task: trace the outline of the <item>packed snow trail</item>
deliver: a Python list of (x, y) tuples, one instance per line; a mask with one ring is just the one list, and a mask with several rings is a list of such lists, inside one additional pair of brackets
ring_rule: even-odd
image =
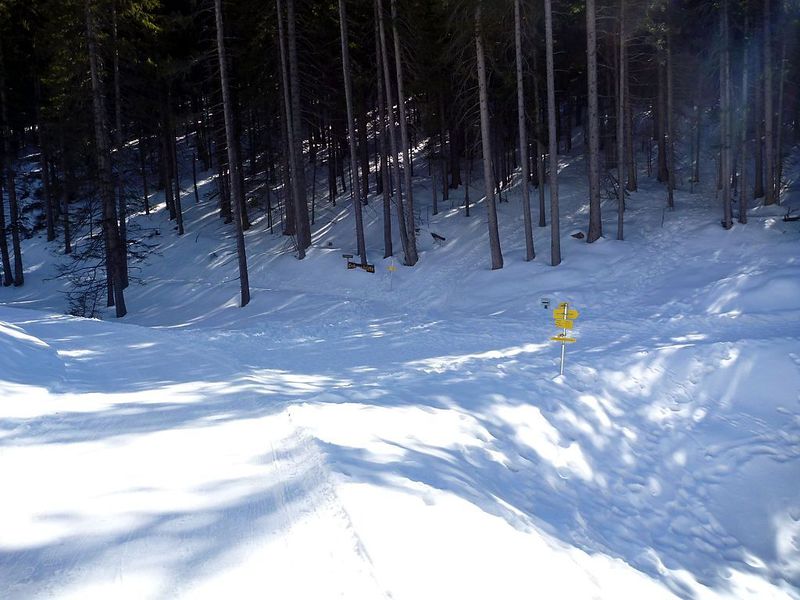
[[(224, 383), (224, 376), (236, 373), (230, 356), (210, 356), (202, 344), (188, 342), (187, 337), (128, 326), (12, 311), (29, 339), (45, 339), (64, 361), (63, 376), (49, 388), (4, 383), (0, 470), (5, 490), (0, 521), (0, 598), (50, 597), (107, 598), (252, 596), (256, 590), (281, 590), (281, 598), (331, 597), (384, 598), (333, 485), (315, 441), (294, 424), (281, 402), (268, 402), (269, 390), (244, 381)], [(319, 384), (274, 376), (284, 398)], [(314, 564), (315, 577), (306, 577), (305, 564)], [(44, 363), (29, 356), (31, 368)]]

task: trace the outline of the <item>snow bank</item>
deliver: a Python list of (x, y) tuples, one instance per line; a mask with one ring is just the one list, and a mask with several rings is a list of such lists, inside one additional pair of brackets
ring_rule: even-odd
[(717, 314), (724, 313), (773, 313), (777, 311), (797, 311), (800, 294), (800, 279), (798, 279), (798, 268), (775, 273), (744, 273), (714, 285), (709, 294), (709, 312)]
[(0, 320), (0, 382), (20, 383), (29, 385), (52, 386), (63, 379), (64, 372), (63, 363), (54, 349), (43, 340), (28, 333), (23, 327)]

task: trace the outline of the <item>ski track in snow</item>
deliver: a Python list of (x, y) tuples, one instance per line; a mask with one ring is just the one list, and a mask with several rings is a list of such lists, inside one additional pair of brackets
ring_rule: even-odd
[[(12, 492), (0, 499), (0, 598), (156, 597), (405, 598), (549, 597), (800, 598), (800, 306), (797, 299), (796, 229), (781, 239), (772, 220), (723, 233), (708, 206), (687, 194), (678, 194), (676, 212), (663, 212), (645, 190), (631, 199), (624, 247), (607, 235), (590, 249), (566, 236), (560, 269), (520, 264), (517, 203), (500, 204), (503, 239), (516, 239), (506, 251), (506, 280), (472, 266), (487, 259), (482, 206), (477, 204), (466, 249), (451, 240), (459, 210), (443, 211), (431, 228), (446, 233), (447, 241), (436, 247), (421, 239), (423, 262), (414, 270), (399, 269), (390, 290), (384, 260), (373, 280), (359, 271), (337, 287), (341, 263), (336, 233), (319, 235), (322, 252), (299, 265), (274, 258), (276, 285), (256, 271), (254, 305), (237, 314), (229, 269), (223, 283), (194, 280), (188, 267), (167, 268), (151, 289), (130, 290), (133, 307), (150, 295), (180, 290), (173, 309), (130, 314), (146, 327), (80, 320), (0, 307), (0, 367), (0, 479)], [(569, 300), (581, 313), (567, 358), (567, 378), (556, 378), (558, 355), (550, 313), (538, 305), (542, 296)], [(198, 261), (220, 259), (216, 236), (164, 241), (177, 253), (187, 246)], [(576, 169), (565, 172), (565, 236), (585, 221), (580, 198), (568, 188)], [(216, 222), (200, 206), (186, 209), (190, 228)], [(547, 263), (546, 236), (536, 229), (538, 262)], [(318, 287), (303, 287), (316, 258)], [(617, 215), (606, 206), (607, 229)]]

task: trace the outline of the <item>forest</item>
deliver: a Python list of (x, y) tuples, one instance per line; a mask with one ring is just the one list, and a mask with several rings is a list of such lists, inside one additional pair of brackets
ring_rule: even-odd
[[(128, 231), (129, 216), (152, 211), (155, 193), (162, 193), (176, 236), (187, 234), (182, 203), (199, 202), (198, 173), (212, 172), (215, 189), (201, 200), (216, 205), (220, 219), (232, 229), (236, 245), (242, 306), (249, 302), (248, 259), (244, 235), (255, 218), (291, 239), (291, 251), (302, 261), (310, 245), (320, 207), (348, 200), (355, 219), (354, 246), (360, 266), (368, 265), (362, 210), (371, 198), (383, 215), (383, 257), (396, 256), (407, 268), (416, 265), (419, 213), (411, 180), (424, 168), (432, 215), (461, 187), (460, 207), (468, 217), (475, 201), (486, 201), (490, 269), (504, 265), (496, 205), (508, 201), (508, 188), (519, 183), (526, 261), (535, 258), (533, 230), (550, 223), (550, 264), (561, 263), (558, 175), (553, 157), (572, 153), (575, 140), (586, 162), (588, 212), (585, 239), (589, 244), (604, 236), (624, 240), (625, 203), (644, 171), (663, 185), (664, 206), (674, 208), (674, 191), (700, 185), (701, 167), (712, 163), (722, 228), (747, 221), (748, 206), (779, 204), (788, 149), (800, 139), (800, 24), (797, 0), (640, 1), (496, 0), (274, 0), (1, 0), (0, 5), (0, 103), (2, 107), (2, 187), (0, 221), (3, 285), (24, 285), (22, 239), (40, 229), (72, 259), (61, 267), (82, 306), (105, 303), (124, 317), (130, 265), (149, 251), (143, 232)], [(20, 198), (17, 190), (23, 156), (37, 182)], [(603, 231), (600, 204), (617, 213), (615, 230)], [(470, 180), (483, 183), (470, 197)]]
[(12, 600), (80, 599), (477, 600), (800, 600), (800, 0), (0, 0), (0, 598)]

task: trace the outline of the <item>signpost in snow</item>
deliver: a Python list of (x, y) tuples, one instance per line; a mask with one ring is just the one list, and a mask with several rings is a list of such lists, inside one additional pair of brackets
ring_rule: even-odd
[(569, 304), (565, 302), (561, 302), (553, 312), (554, 321), (556, 326), (562, 329), (562, 333), (549, 339), (562, 343), (561, 352), (560, 375), (564, 375), (565, 349), (567, 343), (573, 343), (577, 341), (575, 337), (568, 337), (567, 332), (573, 328), (573, 322), (580, 314), (577, 310), (569, 308)]
[(371, 273), (375, 273), (375, 267), (374, 265), (362, 262), (363, 263), (358, 263), (349, 259), (353, 258), (353, 254), (342, 254), (343, 258), (347, 259), (347, 269), (352, 270), (358, 268), (360, 268), (367, 272)]

